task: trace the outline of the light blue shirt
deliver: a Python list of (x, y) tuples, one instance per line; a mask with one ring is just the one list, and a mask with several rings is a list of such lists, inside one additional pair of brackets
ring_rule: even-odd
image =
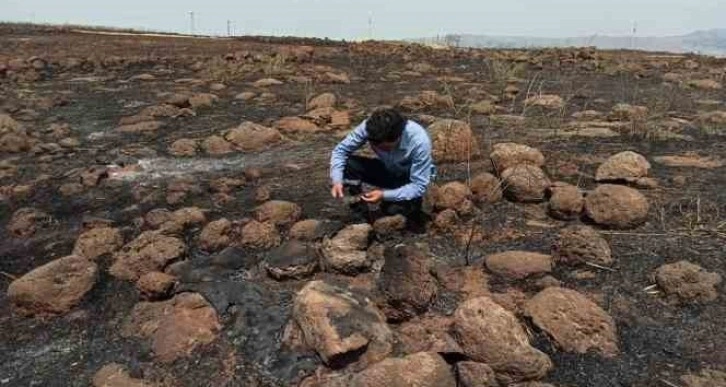
[[(389, 152), (383, 151), (374, 147), (372, 149), (388, 170), (399, 176), (410, 175), (410, 183), (395, 189), (383, 190), (383, 198), (387, 201), (400, 201), (418, 198), (424, 195), (430, 182), (434, 168), (432, 157), (432, 145), (429, 135), (423, 127), (414, 121), (408, 120), (397, 148)], [(334, 184), (343, 182), (344, 170), (348, 157), (363, 146), (367, 141), (366, 121), (363, 121), (333, 149), (331, 160), (330, 178)]]

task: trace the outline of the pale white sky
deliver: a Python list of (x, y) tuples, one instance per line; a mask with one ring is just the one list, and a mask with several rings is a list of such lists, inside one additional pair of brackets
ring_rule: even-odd
[(267, 0), (263, 1), (177, 0), (173, 1), (133, 0), (116, 1), (46, 0), (0, 0), (0, 20), (103, 25), (180, 32), (189, 32), (189, 10), (196, 13), (196, 33), (213, 34), (226, 34), (227, 20), (232, 20), (236, 34), (289, 35), (352, 39), (368, 37), (368, 18), (372, 14), (374, 38), (401, 38), (433, 36), (439, 33), (464, 33), (498, 35), (524, 35), (550, 37), (582, 36), (595, 34), (629, 35), (634, 21), (638, 23), (638, 36), (685, 34), (699, 29), (726, 28), (726, 0), (475, 0)]

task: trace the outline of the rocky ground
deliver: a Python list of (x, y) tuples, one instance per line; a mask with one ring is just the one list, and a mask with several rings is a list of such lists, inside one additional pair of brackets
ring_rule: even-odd
[[(435, 49), (413, 45), (260, 38), (222, 39), (91, 34), (50, 27), (1, 25), (0, 32), (0, 385), (17, 386), (598, 386), (726, 386), (726, 303), (722, 295), (726, 236), (726, 61), (703, 57), (570, 49), (527, 51)], [(328, 194), (328, 157), (333, 145), (374, 108), (383, 105), (396, 106), (429, 128), (440, 173), (425, 202), (431, 219), (425, 230), (412, 230), (402, 218), (356, 219)]]

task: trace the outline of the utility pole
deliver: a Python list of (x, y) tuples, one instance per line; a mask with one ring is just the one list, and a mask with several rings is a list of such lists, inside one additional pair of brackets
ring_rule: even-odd
[(373, 40), (373, 13), (371, 12), (369, 12), (368, 22), (369, 36), (369, 40)]
[(190, 34), (193, 35), (195, 34), (195, 15), (194, 11), (189, 11), (190, 23)]
[(231, 20), (227, 20), (227, 36), (230, 37), (232, 36), (232, 24)]
[(635, 48), (635, 40), (637, 32), (637, 21), (634, 21), (633, 24), (631, 40), (631, 50), (634, 50)]

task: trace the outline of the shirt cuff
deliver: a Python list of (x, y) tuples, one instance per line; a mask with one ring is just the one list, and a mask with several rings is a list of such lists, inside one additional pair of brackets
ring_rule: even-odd
[(388, 201), (394, 200), (395, 199), (397, 194), (397, 190), (383, 190), (383, 200)]

